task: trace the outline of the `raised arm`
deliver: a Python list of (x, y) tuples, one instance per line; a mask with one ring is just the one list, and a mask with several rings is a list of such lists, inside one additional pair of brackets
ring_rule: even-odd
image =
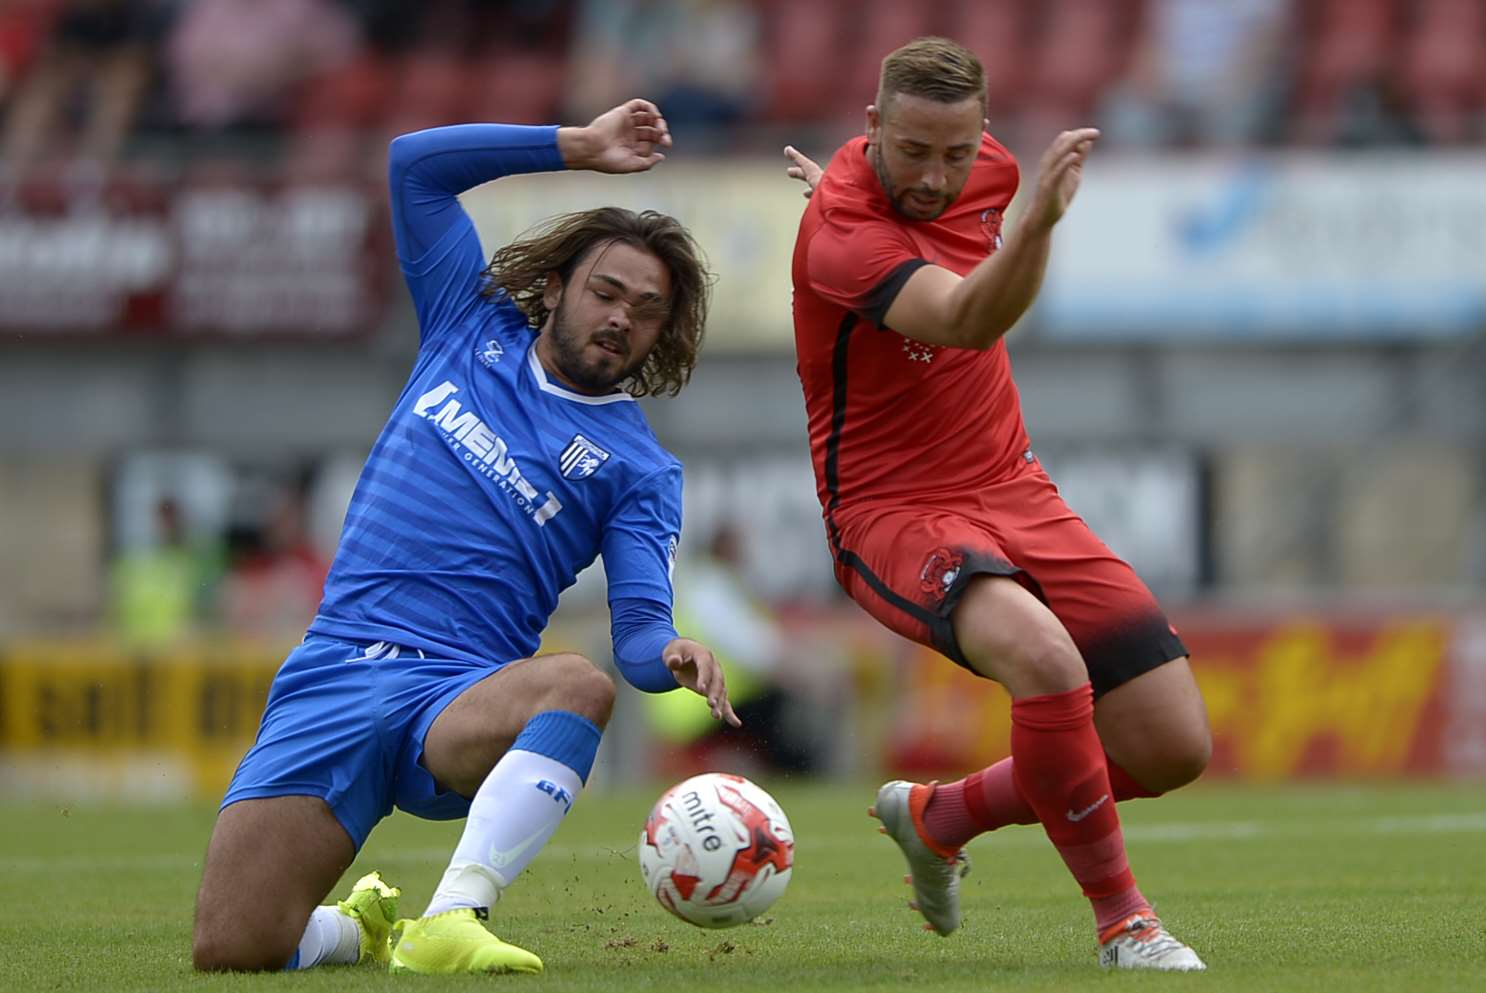
[(498, 124), (468, 124), (430, 129), (403, 135), (393, 140), (389, 152), (389, 184), (393, 228), (399, 259), (406, 265), (415, 265), (453, 229), (470, 223), (457, 198), (461, 192), (506, 175), (564, 169), (557, 136), (561, 129), (554, 126), (535, 127)]
[(924, 265), (909, 277), (884, 315), (885, 324), (907, 337), (934, 344), (979, 349), (989, 348), (1013, 327), (1038, 295), (1050, 252), (1052, 231), (1069, 206), (1079, 186), (1083, 164), (1100, 132), (1094, 129), (1081, 129), (1062, 133), (1047, 149), (1040, 163), (1038, 183), (1031, 204), (1006, 244), (964, 277), (940, 266)]
[(646, 100), (634, 99), (605, 113), (585, 127), (525, 126), (499, 124), (471, 124), (431, 129), (401, 136), (393, 140), (389, 155), (389, 180), (394, 231), (400, 260), (415, 264), (453, 228), (469, 222), (456, 198), (462, 192), (505, 175), (565, 169), (585, 169), (609, 173), (643, 172), (665, 158), (660, 149), (672, 144), (668, 128), (657, 107)]

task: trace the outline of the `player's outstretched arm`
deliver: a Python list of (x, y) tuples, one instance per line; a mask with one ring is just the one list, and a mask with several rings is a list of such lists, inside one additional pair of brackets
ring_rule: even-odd
[(562, 127), (557, 132), (558, 147), (567, 168), (591, 170), (604, 173), (621, 174), (646, 171), (665, 159), (662, 149), (670, 147), (673, 142), (666, 122), (655, 104), (639, 98), (628, 101), (598, 116), (587, 127)]
[(734, 712), (728, 696), (722, 669), (710, 650), (698, 642), (678, 637), (667, 644), (663, 652), (664, 662), (680, 686), (707, 698), (713, 719), (721, 720), (734, 727), (741, 727), (741, 721)]
[(885, 315), (884, 323), (906, 336), (934, 344), (981, 349), (990, 347), (1013, 327), (1035, 299), (1041, 285), (1050, 252), (1052, 230), (1069, 207), (1081, 181), (1082, 167), (1100, 133), (1096, 129), (1086, 128), (1061, 133), (1043, 155), (1032, 201), (1005, 246), (963, 277), (933, 264), (920, 268), (906, 282)]

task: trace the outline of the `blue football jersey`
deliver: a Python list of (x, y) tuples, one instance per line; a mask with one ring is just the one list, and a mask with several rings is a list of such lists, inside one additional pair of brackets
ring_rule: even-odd
[[(682, 470), (678, 460), (659, 445), (635, 399), (621, 392), (594, 397), (567, 390), (546, 373), (535, 352), (536, 333), (504, 292), (485, 294), (485, 261), (476, 231), (453, 194), (501, 174), (561, 168), (553, 128), (508, 128), (490, 125), (418, 133), (420, 162), (440, 189), (401, 189), (394, 164), (394, 221), (400, 261), (419, 318), (421, 342), (414, 370), (365, 465), (354, 493), (312, 632), (358, 641), (385, 641), (499, 665), (534, 653), (561, 591), (602, 553), (611, 602), (625, 597), (672, 605), (671, 573), (681, 528)], [(471, 136), (491, 140), (490, 148), (470, 149)]]

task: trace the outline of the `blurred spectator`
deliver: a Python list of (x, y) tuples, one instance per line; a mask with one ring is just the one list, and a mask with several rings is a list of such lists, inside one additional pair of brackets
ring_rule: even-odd
[(707, 139), (706, 131), (738, 122), (752, 111), (759, 83), (758, 60), (762, 24), (753, 5), (735, 0), (585, 0), (579, 12), (570, 84), (569, 107), (573, 120), (586, 120), (611, 105), (616, 94), (645, 96), (659, 104), (678, 140), (690, 130)]
[(314, 75), (342, 65), (354, 56), (360, 43), (356, 25), (347, 9), (330, 0), (194, 0), (184, 7), (168, 41), (166, 55), (175, 113), (180, 122), (191, 129), (210, 131), (280, 125), (283, 121), (300, 84)]
[(1250, 144), (1260, 140), (1273, 123), (1285, 82), (1289, 12), (1288, 0), (1154, 0), (1148, 5), (1144, 32), (1131, 72), (1110, 92), (1102, 124), (1111, 140), (1147, 145)]
[(646, 695), (651, 731), (660, 739), (679, 749), (679, 767), (664, 770), (673, 776), (722, 765), (739, 772), (739, 765), (760, 765), (771, 771), (809, 773), (824, 771), (846, 687), (824, 666), (812, 667), (777, 624), (769, 608), (749, 594), (741, 576), (741, 538), (735, 527), (726, 523), (717, 529), (704, 556), (683, 561), (677, 568), (676, 629), (710, 647), (724, 669), (731, 703), (744, 725), (736, 730), (711, 719), (706, 702), (687, 694)]
[[(329, 565), (311, 543), (306, 528), (306, 506), (302, 487), (287, 487), (266, 498), (266, 513), (261, 520), (244, 520), (229, 530), (230, 562), (220, 590), (218, 612), (223, 628), (231, 635), (252, 639), (293, 639), (308, 626), (320, 601)], [(256, 504), (264, 503), (263, 494), (255, 487), (248, 488)]]
[[(151, 49), (164, 25), (165, 5), (154, 0), (72, 0), (58, 16), (38, 58), (18, 83), (5, 123), (4, 160), (12, 177), (23, 177), (44, 159), (67, 157), (90, 166), (107, 166), (115, 161), (131, 128), (152, 71)], [(36, 40), (30, 32), (41, 28), (52, 4), (35, 2), (19, 4), (6, 23), (13, 33), (7, 38), (7, 54), (23, 65)]]
[(157, 648), (180, 642), (197, 631), (221, 570), (219, 557), (211, 548), (191, 540), (179, 504), (169, 498), (160, 500), (156, 508), (156, 540), (151, 544), (123, 552), (113, 561), (110, 571), (110, 612), (115, 629), (124, 643), (137, 648)]

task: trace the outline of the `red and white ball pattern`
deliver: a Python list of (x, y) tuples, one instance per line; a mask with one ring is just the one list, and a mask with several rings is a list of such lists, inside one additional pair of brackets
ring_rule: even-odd
[(704, 928), (725, 928), (748, 922), (772, 905), (784, 893), (791, 875), (794, 855), (793, 833), (782, 809), (767, 792), (743, 777), (710, 772), (688, 779), (667, 790), (654, 805), (639, 840), (640, 866), (647, 887), (661, 905), (681, 919)]

